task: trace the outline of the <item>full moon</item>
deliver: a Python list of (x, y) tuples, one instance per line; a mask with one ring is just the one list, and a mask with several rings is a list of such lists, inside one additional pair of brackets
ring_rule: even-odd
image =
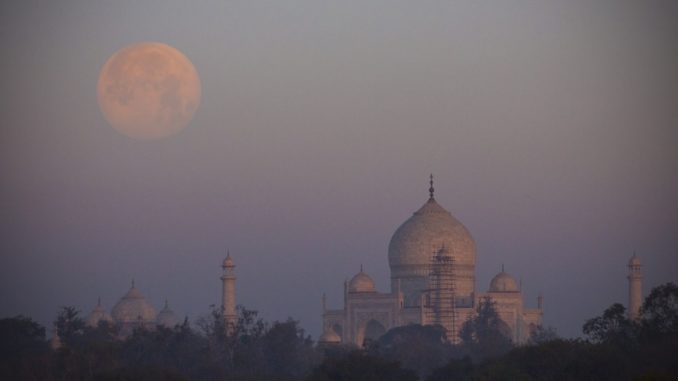
[(188, 125), (196, 112), (201, 98), (201, 84), (197, 71), (189, 59), (178, 50), (166, 44), (153, 42), (144, 42), (127, 46), (114, 53), (105, 64), (101, 70), (97, 86), (98, 103), (105, 118), (117, 131), (132, 138), (146, 140), (160, 139), (177, 133)]

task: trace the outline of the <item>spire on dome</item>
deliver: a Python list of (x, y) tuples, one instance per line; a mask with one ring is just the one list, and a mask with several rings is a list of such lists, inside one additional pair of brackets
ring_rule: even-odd
[(431, 201), (432, 200), (434, 199), (434, 195), (433, 178), (433, 174), (430, 174), (430, 180), (429, 182), (430, 186), (429, 191)]

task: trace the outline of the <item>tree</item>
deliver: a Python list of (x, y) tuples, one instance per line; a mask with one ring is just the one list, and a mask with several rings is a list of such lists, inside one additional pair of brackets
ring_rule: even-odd
[(512, 348), (512, 342), (510, 338), (510, 329), (497, 313), (494, 302), (487, 296), (480, 301), (475, 316), (464, 323), (461, 328), (460, 335), (463, 345), (469, 353), (473, 359), (479, 359), (498, 356), (507, 352)]
[(536, 345), (560, 339), (554, 327), (546, 327), (539, 325), (531, 334), (528, 343), (532, 345)]
[(298, 322), (290, 319), (285, 322), (275, 322), (269, 330), (264, 335), (262, 339), (262, 347), (269, 373), (281, 376), (297, 377), (307, 374), (314, 364), (315, 353), (313, 349), (313, 343), (310, 337), (306, 337), (303, 330), (298, 326)]
[(211, 306), (212, 310), (208, 316), (201, 317), (197, 323), (207, 340), (207, 354), (208, 362), (212, 364), (211, 372), (221, 378), (230, 373), (238, 373), (250, 377), (263, 371), (262, 366), (265, 362), (260, 341), (268, 328), (266, 323), (258, 317), (257, 311), (247, 309), (242, 306), (237, 306), (238, 318), (235, 328), (231, 334), (227, 336), (222, 309)]
[(431, 371), (444, 365), (452, 355), (453, 349), (447, 340), (445, 329), (438, 325), (431, 325), (423, 326), (416, 324), (411, 324), (406, 326), (397, 327), (390, 330), (376, 341), (369, 350), (371, 354), (377, 355), (392, 361), (398, 361), (404, 368), (416, 371), (421, 378), (426, 377)]
[(47, 379), (48, 361), (47, 355), (49, 350), (45, 337), (45, 329), (30, 318), (22, 316), (0, 319), (0, 379), (7, 380), (36, 379)]
[(86, 326), (84, 321), (80, 316), (80, 311), (72, 306), (63, 306), (58, 313), (57, 318), (54, 322), (55, 326), (56, 327), (60, 338), (63, 343), (67, 345), (73, 345), (78, 340), (78, 336), (82, 335)]
[(678, 285), (670, 282), (654, 288), (645, 300), (641, 309), (641, 322), (643, 329), (655, 334), (661, 334), (678, 333)]
[(452, 359), (444, 366), (435, 370), (426, 380), (429, 381), (446, 381), (450, 380), (461, 381), (469, 381), (473, 380), (474, 367), (471, 358), (467, 356), (461, 359)]
[(415, 372), (408, 369), (404, 369), (396, 362), (369, 355), (361, 351), (354, 351), (343, 357), (329, 357), (305, 379), (308, 381), (341, 381), (345, 380), (366, 381), (390, 381), (394, 380), (403, 381), (415, 381), (418, 379)]
[(653, 289), (645, 300), (641, 309), (640, 322), (640, 331), (638, 337), (639, 344), (638, 361), (643, 363), (646, 368), (645, 379), (651, 379), (652, 375), (659, 379), (664, 376), (678, 378), (678, 361), (676, 361), (676, 353), (678, 353), (678, 286), (673, 283), (667, 283)]
[(165, 369), (159, 369), (151, 367), (144, 367), (140, 368), (134, 367), (124, 367), (113, 370), (97, 374), (96, 380), (101, 381), (186, 381), (189, 379), (177, 371)]
[(19, 315), (13, 318), (6, 318), (0, 319), (0, 359), (7, 359), (37, 352), (44, 351), (47, 347), (45, 339), (45, 328), (30, 318)]
[(635, 335), (635, 325), (627, 318), (624, 306), (618, 303), (615, 303), (604, 311), (602, 315), (588, 320), (583, 326), (583, 333), (592, 341), (597, 343), (608, 342), (626, 343), (633, 339)]
[[(116, 327), (112, 324), (106, 321), (100, 321), (97, 327), (86, 327), (81, 335), (74, 336), (75, 340), (71, 340), (71, 344), (56, 354), (62, 363), (66, 362), (71, 364), (70, 368), (72, 372), (79, 372), (90, 378), (94, 377), (95, 373), (114, 369), (120, 365), (120, 350), (123, 343), (116, 339), (117, 335)], [(80, 369), (76, 371), (76, 365), (79, 365)]]

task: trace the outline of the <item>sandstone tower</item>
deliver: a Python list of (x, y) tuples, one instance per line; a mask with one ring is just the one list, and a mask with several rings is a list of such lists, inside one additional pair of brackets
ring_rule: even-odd
[(640, 310), (642, 303), (642, 286), (641, 263), (635, 252), (628, 263), (628, 270), (629, 290), (628, 313), (629, 320), (637, 320), (639, 317)]
[(235, 286), (236, 278), (234, 272), (235, 266), (229, 252), (222, 264), (223, 273), (220, 278), (222, 281), (223, 286), (222, 291), (222, 309), (227, 335), (233, 332), (237, 323), (236, 304), (236, 293)]

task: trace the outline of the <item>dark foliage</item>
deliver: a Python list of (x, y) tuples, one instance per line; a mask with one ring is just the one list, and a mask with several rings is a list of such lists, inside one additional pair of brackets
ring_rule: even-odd
[(74, 306), (64, 306), (59, 311), (57, 318), (54, 322), (54, 326), (55, 326), (63, 343), (69, 345), (73, 345), (77, 339), (79, 339), (85, 328), (85, 321), (80, 316), (80, 312)]
[(31, 319), (23, 316), (15, 316), (17, 317), (0, 319), (0, 379), (4, 380), (43, 379), (49, 375), (50, 367), (50, 354), (48, 346), (45, 340), (45, 329)]
[(611, 306), (603, 312), (603, 315), (589, 320), (583, 325), (583, 332), (591, 341), (599, 343), (616, 343), (622, 345), (629, 344), (633, 342), (637, 333), (637, 325), (630, 321), (626, 315), (626, 310), (623, 305), (616, 303)]
[(398, 327), (390, 330), (380, 338), (368, 349), (369, 353), (393, 361), (399, 362), (404, 368), (413, 370), (422, 378), (426, 377), (431, 371), (444, 365), (455, 352), (454, 348), (447, 340), (444, 327), (436, 326), (424, 326), (412, 324), (406, 326)]
[(460, 359), (453, 358), (444, 366), (434, 371), (427, 379), (431, 381), (445, 381), (449, 380), (462, 381), (468, 381), (473, 380), (474, 368), (472, 360), (467, 356)]
[(401, 368), (399, 363), (391, 361), (378, 357), (367, 354), (361, 351), (354, 351), (343, 357), (329, 357), (317, 368), (316, 368), (306, 380), (309, 381), (397, 381), (415, 381), (418, 379), (416, 373), (411, 370)]
[(542, 326), (538, 326), (531, 334), (528, 343), (531, 345), (537, 345), (545, 343), (556, 340), (560, 338), (557, 333), (556, 329), (550, 326), (546, 327)]
[(182, 374), (172, 370), (164, 369), (160, 369), (149, 367), (138, 367), (136, 368), (119, 368), (111, 371), (98, 373), (95, 379), (98, 381), (188, 381), (189, 379)]
[(484, 298), (480, 302), (477, 308), (477, 312), (475, 316), (463, 324), (460, 333), (464, 350), (476, 361), (488, 358), (497, 357), (508, 352), (513, 346), (510, 336), (510, 330), (506, 324), (500, 318), (492, 300), (488, 298)]
[(46, 351), (47, 347), (45, 340), (45, 329), (28, 317), (20, 316), (12, 318), (6, 318), (0, 319), (0, 355), (2, 359), (12, 359), (36, 353), (40, 353)]
[(200, 331), (194, 330), (187, 321), (171, 329), (137, 330), (129, 337), (121, 340), (117, 327), (104, 323), (95, 328), (85, 326), (78, 311), (71, 307), (61, 308), (55, 321), (63, 346), (53, 351), (45, 339), (45, 329), (30, 319), (22, 316), (0, 319), (0, 380), (105, 380), (161, 380), (165, 381), (198, 380), (259, 381), (410, 380), (425, 379), (432, 381), (446, 380), (603, 381), (657, 381), (678, 380), (678, 287), (670, 283), (654, 289), (646, 299), (638, 322), (627, 320), (623, 306), (615, 304), (585, 323), (583, 329), (587, 340), (560, 340), (551, 329), (537, 330), (530, 344), (512, 348), (492, 304), (486, 300), (480, 305), (476, 316), (462, 327), (463, 343), (455, 346), (448, 343), (442, 327), (413, 325), (392, 329), (364, 350), (345, 345), (314, 348), (311, 340), (294, 320), (267, 324), (259, 319), (256, 312), (240, 308), (238, 322), (232, 334), (225, 335), (222, 313), (215, 309), (199, 321)]
[(274, 323), (262, 338), (262, 345), (265, 362), (268, 367), (268, 372), (279, 376), (292, 377), (299, 377), (305, 375), (312, 367), (315, 363), (316, 356), (313, 346), (313, 342), (310, 337), (305, 337), (302, 329), (298, 327), (298, 322), (289, 319), (286, 323)]
[(448, 364), (434, 372), (427, 380), (431, 381), (454, 380), (465, 381), (472, 380), (579, 381), (605, 381), (678, 380), (678, 325), (675, 320), (678, 315), (678, 287), (670, 283), (654, 289), (645, 300), (640, 321), (636, 322), (628, 320), (623, 306), (615, 304), (606, 309), (601, 316), (590, 319), (584, 324), (583, 331), (589, 340), (572, 340), (552, 339), (541, 341), (533, 345), (517, 347), (501, 357), (487, 358), (476, 365), (469, 359), (452, 359)]
[(641, 323), (646, 334), (654, 335), (675, 334), (678, 332), (678, 286), (673, 283), (669, 283), (654, 288), (644, 302), (641, 311), (642, 318)]

